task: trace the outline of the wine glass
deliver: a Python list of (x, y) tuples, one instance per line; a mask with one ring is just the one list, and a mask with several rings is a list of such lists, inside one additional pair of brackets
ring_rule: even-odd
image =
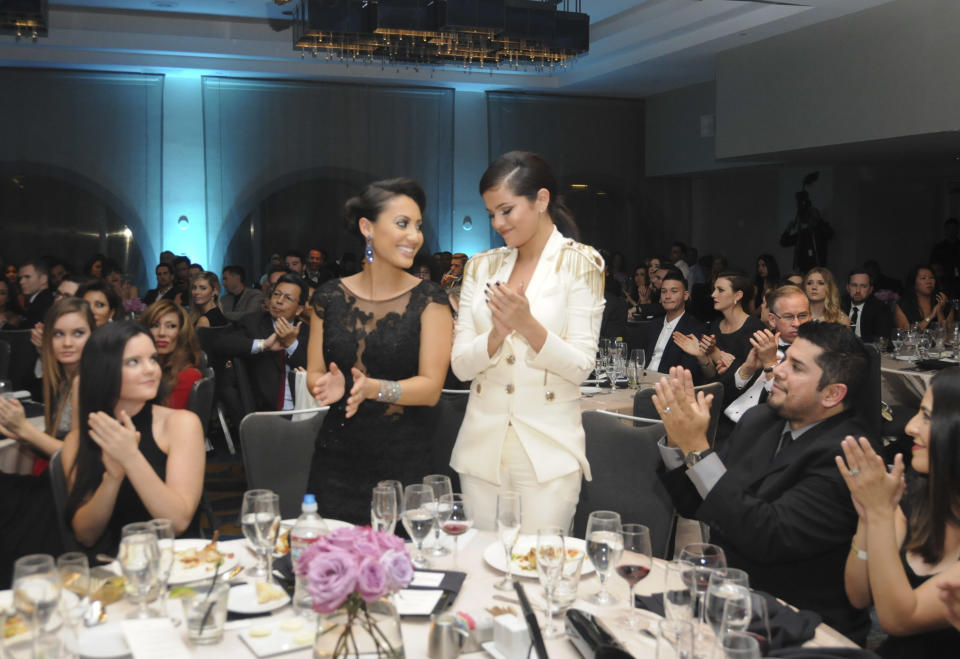
[(719, 546), (707, 543), (691, 543), (682, 548), (677, 555), (677, 559), (691, 563), (694, 568), (692, 576), (692, 587), (696, 596), (696, 609), (695, 613), (698, 617), (701, 628), (705, 623), (705, 604), (704, 600), (706, 591), (709, 585), (710, 576), (714, 570), (726, 568), (726, 560), (724, 552)]
[(606, 591), (606, 581), (612, 571), (617, 564), (623, 547), (623, 542), (620, 515), (612, 511), (594, 511), (589, 514), (586, 530), (586, 537), (587, 553), (595, 568), (600, 579), (601, 585), (600, 589), (590, 600), (596, 604), (603, 605), (610, 605), (616, 603), (616, 599)]
[(901, 329), (894, 329), (891, 336), (891, 342), (894, 354), (899, 355), (900, 350), (906, 338), (907, 332)]
[(605, 360), (604, 364), (606, 376), (610, 383), (611, 390), (616, 390), (617, 372), (617, 361), (615, 355), (609, 355)]
[(667, 620), (692, 620), (694, 613), (694, 565), (686, 561), (676, 560), (666, 564), (665, 577), (665, 585), (663, 595), (664, 615)]
[(635, 609), (634, 589), (637, 583), (649, 575), (652, 565), (652, 550), (650, 534), (648, 527), (641, 524), (628, 523), (622, 525), (623, 548), (616, 566), (616, 573), (629, 584), (629, 601), (630, 613), (621, 619), (621, 623), (632, 629), (645, 627)]
[(441, 499), (443, 495), (453, 493), (451, 479), (445, 475), (436, 474), (423, 477), (423, 484), (432, 487), (436, 501), (432, 508), (435, 517), (434, 530), (434, 545), (430, 551), (430, 555), (435, 557), (444, 556), (450, 553), (448, 549), (440, 543), (440, 532), (448, 511), (441, 504)]
[(165, 518), (158, 518), (150, 521), (149, 524), (157, 537), (159, 555), (158, 574), (160, 586), (160, 609), (164, 617), (168, 617), (168, 606), (167, 593), (168, 583), (174, 562), (174, 541), (175, 535), (172, 521)]
[(565, 552), (564, 560), (558, 580), (553, 592), (552, 602), (557, 608), (557, 617), (561, 621), (560, 626), (562, 632), (565, 611), (576, 602), (583, 561), (585, 557), (585, 553), (577, 551), (573, 556)]
[(521, 524), (521, 498), (519, 493), (512, 491), (505, 491), (498, 494), (497, 499), (496, 523), (499, 538), (504, 548), (505, 554), (506, 576), (495, 584), (495, 589), (512, 591), (514, 587), (512, 573), (512, 551), (519, 535)]
[(760, 647), (757, 639), (750, 633), (739, 631), (733, 631), (724, 635), (720, 642), (721, 655), (726, 659), (761, 659)]
[(706, 618), (718, 639), (722, 638), (728, 629), (743, 631), (750, 625), (751, 607), (748, 574), (742, 570), (731, 568), (714, 570), (710, 576), (706, 596)]
[(396, 528), (396, 523), (402, 519), (404, 496), (404, 487), (400, 481), (396, 480), (382, 480), (377, 483), (377, 486), (388, 486), (394, 488), (397, 503), (396, 520), (393, 526), (394, 532)]
[(280, 521), (279, 497), (274, 491), (263, 489), (255, 489), (244, 492), (241, 513), (241, 526), (245, 537), (252, 546), (258, 557), (258, 566), (249, 570), (248, 575), (269, 583), (272, 579), (272, 556)]
[(14, 563), (13, 576), (14, 606), (25, 620), (29, 620), (32, 630), (32, 657), (38, 657), (39, 641), (45, 634), (45, 629), (52, 615), (59, 606), (61, 587), (53, 556), (45, 554), (32, 554), (20, 558)]
[(61, 598), (61, 604), (62, 614), (69, 625), (75, 641), (79, 648), (79, 625), (90, 603), (90, 587), (89, 566), (87, 556), (81, 552), (71, 552), (60, 555), (57, 560), (57, 568), (62, 588), (74, 593), (78, 599), (74, 602), (68, 598)]
[(118, 556), (118, 561), (122, 570), (125, 582), (125, 590), (127, 598), (139, 607), (127, 617), (141, 619), (150, 617), (148, 603), (157, 597), (159, 565), (159, 549), (156, 535), (148, 522), (129, 524), (123, 527)]
[(442, 523), (442, 528), (445, 533), (452, 536), (454, 540), (453, 561), (456, 569), (458, 554), (458, 538), (472, 527), (474, 522), (471, 512), (472, 508), (468, 504), (463, 495), (458, 493), (442, 495), (438, 506), (450, 512)]
[(435, 517), (433, 510), (436, 502), (432, 486), (420, 484), (413, 484), (406, 487), (404, 494), (403, 524), (407, 532), (414, 541), (416, 549), (416, 553), (412, 560), (415, 567), (428, 568), (430, 564), (423, 552), (422, 546), (424, 540), (434, 525)]
[(388, 485), (374, 486), (371, 505), (371, 526), (376, 531), (381, 531), (392, 534), (395, 528), (398, 517), (397, 511), (398, 505), (395, 487)]
[(536, 565), (538, 578), (545, 591), (546, 596), (548, 625), (543, 635), (546, 638), (556, 638), (562, 635), (562, 629), (555, 626), (553, 605), (554, 599), (554, 591), (559, 580), (565, 556), (564, 545), (564, 530), (558, 527), (548, 527), (537, 530), (536, 559)]

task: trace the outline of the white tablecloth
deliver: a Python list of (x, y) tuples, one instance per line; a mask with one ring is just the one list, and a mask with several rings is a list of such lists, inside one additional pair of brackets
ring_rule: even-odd
[(918, 409), (920, 401), (936, 371), (919, 370), (912, 362), (901, 361), (890, 357), (884, 356), (881, 363), (881, 399), (889, 405), (902, 405)]

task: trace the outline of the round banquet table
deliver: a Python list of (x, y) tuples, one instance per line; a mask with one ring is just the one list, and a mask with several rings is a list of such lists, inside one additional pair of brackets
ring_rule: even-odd
[[(488, 565), (483, 558), (484, 548), (497, 541), (496, 533), (472, 531), (462, 538), (456, 567), (451, 556), (431, 560), (431, 569), (457, 569), (467, 573), (462, 589), (450, 610), (476, 613), (493, 606), (512, 606), (520, 616), (519, 606), (492, 598), (495, 594), (515, 599), (516, 593), (496, 590), (492, 585), (502, 578), (502, 573)], [(639, 658), (655, 656), (656, 642), (640, 633), (619, 628), (613, 619), (625, 612), (628, 595), (627, 583), (614, 573), (607, 584), (619, 603), (609, 607), (598, 607), (584, 600), (599, 589), (599, 579), (595, 573), (582, 577), (578, 599), (573, 606), (597, 614), (618, 637), (630, 653)], [(256, 618), (227, 622), (224, 640), (213, 646), (192, 646), (186, 640), (185, 624), (176, 627), (193, 657), (254, 657), (252, 653), (239, 636), (239, 631), (258, 623)], [(427, 639), (430, 618), (403, 618), (402, 627), (406, 656), (412, 659), (427, 658)], [(857, 647), (850, 640), (822, 623), (817, 629), (815, 637), (805, 645), (817, 647)], [(637, 593), (649, 594), (663, 590), (664, 562), (657, 559), (649, 576), (637, 585)], [(551, 659), (573, 659), (581, 656), (566, 638), (545, 641)], [(245, 548), (245, 540), (221, 542), (222, 550), (236, 553), (244, 564), (254, 564), (251, 555)], [(534, 606), (543, 604), (542, 590), (535, 579), (521, 579)], [(118, 620), (131, 610), (131, 604), (121, 601), (107, 607), (109, 621)], [(272, 613), (276, 619), (294, 616), (292, 606), (288, 605)], [(292, 657), (311, 657), (311, 647), (306, 647), (302, 650), (282, 655)], [(651, 622), (650, 627), (655, 636), (657, 615), (641, 610), (642, 615)], [(177, 600), (171, 600), (171, 615), (180, 615)], [(478, 653), (471, 656), (486, 657), (486, 653)], [(544, 616), (538, 613), (542, 625)]]
[(900, 360), (884, 355), (881, 362), (881, 399), (889, 405), (900, 405), (918, 409), (920, 401), (936, 371), (918, 369), (914, 363)]

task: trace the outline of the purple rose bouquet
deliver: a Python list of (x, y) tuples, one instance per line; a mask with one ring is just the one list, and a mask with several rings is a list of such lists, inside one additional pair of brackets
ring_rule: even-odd
[[(321, 537), (304, 551), (295, 567), (297, 576), (306, 580), (306, 588), (312, 599), (314, 610), (322, 614), (330, 614), (342, 609), (346, 615), (342, 633), (337, 642), (334, 656), (342, 656), (355, 647), (353, 626), (357, 624), (378, 642), (378, 654), (382, 644), (386, 656), (393, 656), (395, 651), (367, 610), (367, 604), (406, 587), (413, 578), (413, 566), (407, 549), (403, 541), (395, 535), (375, 531), (368, 527), (339, 528)], [(336, 627), (319, 630), (324, 635)]]

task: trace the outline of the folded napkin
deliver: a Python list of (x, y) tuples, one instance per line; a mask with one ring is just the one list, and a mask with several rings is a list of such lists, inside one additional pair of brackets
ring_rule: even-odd
[[(769, 616), (770, 628), (769, 649), (774, 650), (798, 646), (814, 637), (816, 628), (822, 621), (821, 616), (813, 611), (797, 610), (783, 604), (767, 593), (755, 590), (751, 592), (763, 597), (766, 601)], [(663, 593), (656, 593), (650, 596), (635, 596), (637, 606), (662, 616), (664, 612), (663, 605)], [(765, 637), (767, 633), (762, 621), (754, 620), (749, 628), (749, 632)]]
[(786, 648), (770, 652), (768, 656), (793, 659), (880, 659), (876, 653), (870, 650), (859, 648), (824, 648), (820, 647), (816, 648), (810, 648), (800, 647), (798, 648)]

